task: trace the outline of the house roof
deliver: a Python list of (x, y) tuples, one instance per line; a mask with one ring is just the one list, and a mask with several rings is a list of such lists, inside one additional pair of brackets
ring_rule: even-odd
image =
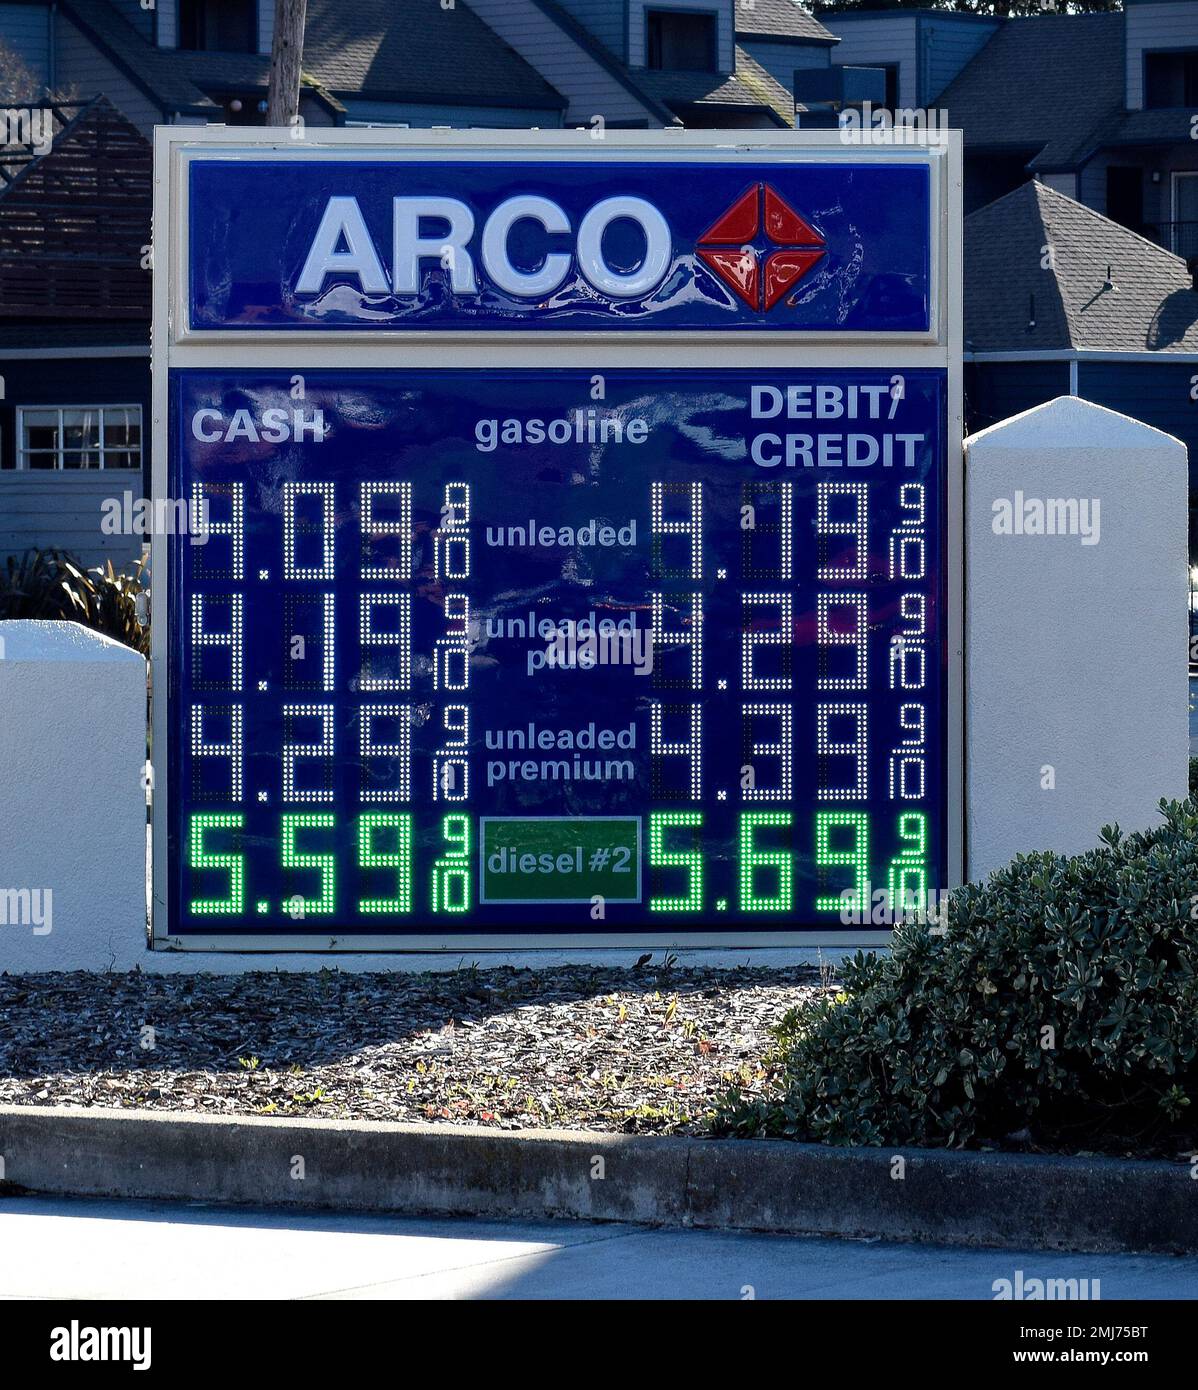
[(1010, 20), (1003, 24), (941, 95), (937, 104), (948, 112), (948, 125), (963, 129), (966, 147), (1035, 151), (1028, 166), (1034, 170), (1074, 168), (1094, 147), (1097, 134), (1122, 111), (1124, 94), (1123, 13), (1113, 12), (1087, 15), (1044, 15)]
[(736, 70), (733, 74), (639, 69), (635, 70), (635, 81), (674, 112), (683, 112), (688, 106), (737, 107), (766, 109), (780, 125), (794, 125), (794, 100), (784, 87), (745, 50), (738, 45), (735, 50)]
[(567, 101), (522, 57), (506, 43), (462, 2), (447, 10), (423, 0), (308, 0), (303, 69), (333, 92), (418, 101), (452, 100), (465, 105), (509, 105), (563, 108)]
[(1038, 181), (1031, 181), (965, 218), (965, 332), (967, 348), (974, 351), (1021, 351), (1074, 349), (1119, 352), (1198, 352), (1198, 298), (1184, 260)]
[[(327, 92), (415, 102), (562, 108), (567, 102), (540, 74), (461, 2), (448, 10), (417, 0), (308, 0), (303, 69), (307, 83), (335, 109), (340, 105)], [(64, 13), (167, 113), (181, 112), (212, 117), (220, 111), (207, 92), (268, 88), (270, 58), (262, 54), (187, 51), (159, 48), (120, 16), (106, 0), (61, 0)]]
[(1162, 145), (1185, 144), (1193, 140), (1193, 112), (1186, 109), (1168, 108), (1119, 112), (1099, 133), (1099, 138), (1095, 143), (1105, 145)]
[[(308, 0), (303, 69), (305, 84), (319, 100), (337, 113), (344, 109), (337, 97), (431, 104), (562, 109), (569, 105), (563, 95), (473, 12), (465, 0), (446, 10), (419, 0)], [(268, 55), (160, 49), (124, 19), (107, 0), (61, 0), (63, 12), (167, 115), (177, 112), (214, 118), (221, 110), (213, 97), (231, 91), (266, 90), (269, 79)], [(555, 0), (534, 0), (568, 37), (601, 61), (642, 101), (648, 115), (670, 122), (689, 107), (759, 109), (780, 125), (793, 125), (793, 97), (742, 47), (736, 48), (736, 70), (732, 75), (666, 72), (630, 68), (607, 50)], [(754, 6), (737, 5), (737, 32), (743, 37), (836, 41), (797, 0), (755, 0)]]
[(837, 37), (796, 0), (756, 0), (750, 5), (738, 0), (735, 10), (735, 29), (738, 36), (762, 38), (797, 38), (835, 43)]

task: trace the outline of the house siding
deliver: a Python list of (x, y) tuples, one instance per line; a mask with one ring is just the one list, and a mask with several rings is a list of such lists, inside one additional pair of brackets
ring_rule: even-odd
[(470, 0), (470, 8), (570, 103), (565, 116), (569, 124), (587, 124), (596, 114), (613, 123), (648, 125), (657, 128), (666, 123), (650, 112), (604, 65), (571, 40), (553, 20), (531, 0)]
[[(1143, 150), (1136, 147), (1109, 147), (1097, 154), (1082, 167), (1077, 178), (1078, 191), (1074, 196), (1082, 203), (1105, 215), (1107, 211), (1107, 169), (1112, 166), (1140, 166), (1143, 171), (1143, 218), (1146, 234), (1156, 237), (1161, 234), (1162, 225), (1174, 221), (1172, 173), (1198, 170), (1198, 141), (1191, 145), (1173, 145), (1166, 150), (1156, 149)], [(1160, 173), (1160, 181), (1153, 183), (1153, 173)]]
[(61, 549), (69, 552), (86, 568), (102, 566), (109, 558), (117, 569), (140, 557), (144, 541), (141, 536), (107, 535), (101, 530), (102, 506), (106, 498), (121, 498), (125, 490), (132, 493), (134, 501), (142, 495), (139, 475), (133, 470), (50, 472), (34, 471), (0, 472), (0, 562), (10, 556), (19, 556), (29, 549)]
[(1198, 402), (1190, 400), (1190, 392), (1198, 383), (1198, 362), (1172, 362), (1158, 358), (1147, 363), (1079, 362), (1079, 394), (1090, 400), (1149, 424), (1181, 440), (1188, 449), (1190, 493), (1189, 526), (1189, 551), (1192, 563), (1198, 563), (1198, 512), (1195, 508), (1195, 499), (1198, 494)]
[(1144, 104), (1143, 78), (1144, 52), (1174, 48), (1198, 48), (1198, 0), (1167, 1), (1163, 4), (1129, 4), (1125, 10), (1126, 56), (1126, 96), (1128, 109), (1142, 109)]
[[(77, 358), (0, 357), (0, 375), (4, 383), (4, 393), (0, 401), (0, 475), (15, 467), (17, 446), (15, 428), (17, 407), (88, 405), (139, 404), (143, 410), (143, 460), (144, 482), (149, 483), (150, 358), (147, 350), (144, 356), (88, 356), (84, 347)], [(38, 348), (38, 329), (29, 327), (29, 348)]]
[(793, 94), (795, 72), (801, 69), (826, 68), (830, 66), (833, 46), (825, 43), (797, 43), (775, 42), (754, 37), (743, 37), (740, 42), (743, 48), (784, 87), (788, 94)]
[(1020, 361), (1016, 362), (966, 362), (964, 370), (966, 429), (971, 434), (1057, 397), (1069, 394), (1069, 365), (1062, 361)]
[(985, 45), (1000, 26), (1000, 20), (989, 23), (956, 21), (928, 16), (920, 16), (920, 56), (919, 105), (932, 105), (949, 84)]
[(1141, 156), (1133, 149), (1125, 152), (1125, 156), (1121, 158), (1118, 153), (1104, 150), (1086, 163), (1079, 172), (1077, 178), (1077, 200), (1105, 215), (1107, 206), (1106, 191), (1107, 168), (1112, 164), (1135, 164), (1140, 162)]
[(43, 87), (49, 85), (51, 68), (51, 25), (49, 8), (35, 5), (0, 4), (0, 35)]
[(559, 6), (568, 12), (616, 57), (626, 60), (626, 17), (628, 0), (556, 0)]
[[(1165, 353), (1139, 363), (1080, 359), (1077, 369), (1078, 396), (1143, 422), (1181, 440), (1188, 448), (1191, 499), (1198, 493), (1198, 403), (1189, 396), (1198, 385), (1198, 361), (1170, 361)], [(1068, 361), (1024, 361), (1020, 362), (966, 362), (964, 373), (967, 430), (970, 434), (1070, 391)], [(1198, 556), (1198, 514), (1191, 503), (1190, 553)]]
[(1078, 200), (1078, 176), (1072, 172), (1063, 174), (1043, 174), (1038, 176), (1041, 183), (1066, 196)]
[(1163, 354), (1147, 362), (1110, 362), (1081, 360), (1078, 369), (1079, 394), (1096, 403), (1130, 416), (1182, 440), (1189, 452), (1191, 492), (1198, 489), (1198, 402), (1189, 397), (1198, 381), (1198, 362), (1171, 362)]
[(163, 113), (141, 90), (117, 68), (77, 29), (60, 12), (55, 27), (56, 82), (63, 89), (75, 88), (82, 99), (89, 99), (102, 92), (135, 125), (148, 137), (154, 125), (162, 121)]
[(148, 39), (152, 40), (154, 35), (154, 10), (143, 7), (139, 0), (109, 0), (110, 5), (119, 12), (124, 19)]
[(300, 92), (299, 113), (306, 127), (331, 127), (337, 124), (335, 117), (325, 104), (304, 91)]
[(918, 61), (917, 17), (913, 15), (841, 22), (836, 13), (820, 16), (823, 24), (842, 41), (835, 47), (833, 64), (837, 66), (872, 66), (898, 64), (898, 105), (912, 109), (920, 104)]
[[(130, 491), (135, 498), (143, 496), (150, 474), (150, 365), (148, 357), (88, 357), (83, 349), (78, 359), (3, 358), (0, 363), (5, 389), (0, 411), (0, 559), (32, 547), (68, 549), (90, 567), (112, 557), (115, 566), (140, 555), (141, 537), (103, 535), (101, 528), (101, 500)], [(136, 404), (142, 408), (143, 444), (142, 470), (48, 471), (15, 469), (17, 407)], [(36, 347), (37, 329), (30, 328), (30, 347)]]
[(177, 6), (178, 0), (156, 0), (158, 12), (158, 46), (165, 48), (176, 48), (178, 43)]

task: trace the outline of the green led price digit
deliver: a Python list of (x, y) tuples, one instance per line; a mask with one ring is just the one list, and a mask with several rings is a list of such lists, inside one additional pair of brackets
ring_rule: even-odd
[(442, 839), (448, 847), (443, 855), (435, 861), (432, 871), (432, 912), (463, 913), (469, 911), (471, 895), (470, 876), (471, 832), (470, 817), (462, 814), (449, 814), (442, 819)]
[(242, 812), (192, 814), (188, 838), (190, 867), (193, 871), (214, 870), (228, 870), (229, 895), (223, 899), (191, 899), (188, 910), (195, 915), (243, 915), (245, 910), (245, 859), (242, 853), (214, 853), (207, 850), (205, 843), (206, 833), (210, 830), (243, 830), (245, 817)]
[(295, 918), (303, 918), (312, 915), (328, 915), (333, 913), (336, 895), (336, 867), (334, 854), (300, 853), (296, 847), (297, 832), (306, 829), (332, 829), (335, 825), (335, 816), (331, 813), (284, 813), (281, 819), (281, 858), (284, 869), (318, 870), (320, 877), (320, 896), (315, 898), (305, 898), (297, 894), (283, 902), (282, 911)]
[[(791, 812), (743, 812), (740, 817), (739, 846), (739, 904), (742, 912), (790, 912), (793, 908), (793, 860), (789, 850), (763, 850), (756, 847), (757, 828), (790, 828), (793, 820)], [(756, 889), (756, 872), (761, 869), (774, 869), (777, 874), (777, 890), (773, 896), (758, 896)]]
[[(703, 826), (703, 814), (698, 811), (651, 812), (649, 828), (649, 863), (652, 868), (675, 868), (687, 871), (687, 895), (678, 897), (656, 896), (650, 897), (648, 905), (650, 911), (684, 913), (702, 911), (704, 899), (704, 865), (702, 855), (698, 850), (684, 851), (665, 850), (664, 845), (666, 831), (677, 828), (688, 828), (698, 832)], [(698, 834), (692, 834), (690, 842), (695, 843)]]
[[(870, 910), (870, 822), (867, 814), (856, 811), (830, 811), (817, 813), (815, 824), (816, 868), (852, 868), (854, 877), (851, 889), (846, 888), (842, 894), (817, 896), (815, 910), (840, 913), (847, 909), (864, 915), (868, 921)], [(837, 830), (852, 830), (852, 845), (846, 849), (833, 849), (832, 833)]]
[[(898, 833), (900, 840), (906, 842), (898, 855), (891, 860), (888, 869), (888, 893), (892, 914), (921, 909), (927, 904), (927, 817), (925, 813), (912, 811), (898, 815)], [(914, 881), (914, 888), (908, 888), (908, 881)]]
[[(359, 869), (367, 871), (389, 869), (395, 873), (396, 895), (391, 898), (359, 898), (357, 911), (364, 915), (399, 915), (411, 913), (413, 904), (412, 859), (412, 816), (406, 813), (373, 812), (360, 814), (357, 823), (357, 849)], [(395, 850), (378, 850), (375, 843), (376, 831), (394, 830)]]

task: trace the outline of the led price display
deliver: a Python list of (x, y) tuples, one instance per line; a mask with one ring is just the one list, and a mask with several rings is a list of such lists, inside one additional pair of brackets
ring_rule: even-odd
[(922, 903), (946, 883), (945, 378), (940, 370), (841, 370), (183, 371), (172, 374), (172, 490), (208, 519), (199, 536), (173, 538), (169, 554), (172, 720), (169, 735), (170, 933), (351, 936), (627, 930), (852, 929), (882, 908)]

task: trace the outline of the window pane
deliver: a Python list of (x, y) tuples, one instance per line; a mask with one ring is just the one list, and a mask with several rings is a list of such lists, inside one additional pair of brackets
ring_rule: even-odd
[(58, 447), (59, 440), (57, 411), (25, 411), (22, 416), (24, 437), (21, 446), (28, 449), (54, 449)]
[(23, 454), (23, 462), (25, 467), (32, 469), (52, 469), (56, 468), (57, 455), (53, 453), (32, 452)]
[(134, 468), (140, 466), (140, 457), (137, 452), (129, 451), (116, 451), (106, 450), (104, 456), (104, 465), (105, 469), (120, 468)]
[(64, 449), (79, 449), (99, 446), (100, 417), (98, 411), (63, 411)]
[(98, 451), (92, 450), (84, 450), (78, 451), (64, 450), (62, 468), (71, 469), (93, 469), (99, 467), (100, 456)]
[(130, 446), (140, 445), (140, 423), (137, 410), (113, 409), (104, 410), (104, 443), (107, 448)]
[(648, 16), (648, 65), (652, 68), (667, 70), (711, 71), (715, 68), (716, 24), (714, 15), (707, 15), (651, 11)]

